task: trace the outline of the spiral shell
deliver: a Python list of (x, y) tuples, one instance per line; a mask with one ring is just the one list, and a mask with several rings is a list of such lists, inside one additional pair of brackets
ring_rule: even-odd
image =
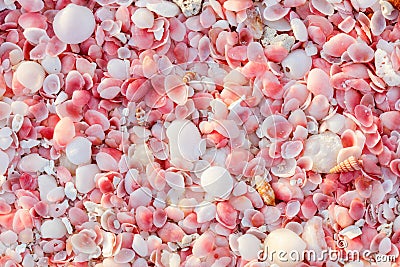
[(188, 72), (183, 76), (182, 81), (185, 83), (187, 83), (194, 79), (195, 79), (196, 75), (196, 73), (194, 72), (188, 71), (190, 72)]
[(275, 194), (271, 186), (265, 179), (260, 176), (256, 176), (255, 178), (256, 188), (257, 191), (260, 195), (266, 205), (275, 205)]
[(146, 113), (143, 108), (139, 107), (136, 110), (135, 116), (137, 120), (138, 125), (141, 126), (146, 126), (146, 121), (145, 117)]
[(330, 169), (329, 173), (333, 173), (348, 172), (353, 171), (360, 170), (362, 166), (362, 161), (360, 160), (356, 160), (354, 156), (352, 156), (347, 159), (341, 162), (334, 167)]

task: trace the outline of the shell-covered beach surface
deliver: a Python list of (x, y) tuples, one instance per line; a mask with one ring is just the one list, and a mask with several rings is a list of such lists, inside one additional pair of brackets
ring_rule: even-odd
[[(0, 0), (0, 267), (16, 266), (177, 267), (269, 267), (395, 267), (400, 265), (400, 32), (398, 2), (381, 0), (173, 0)], [(334, 257), (326, 251), (337, 252)]]

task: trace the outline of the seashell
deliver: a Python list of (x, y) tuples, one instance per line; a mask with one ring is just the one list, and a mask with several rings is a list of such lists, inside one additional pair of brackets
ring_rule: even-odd
[(352, 36), (343, 33), (339, 33), (331, 38), (323, 45), (322, 50), (325, 53), (330, 56), (337, 57), (341, 57), (343, 53), (347, 50), (349, 46), (357, 42), (356, 41)]
[(182, 81), (185, 83), (187, 83), (191, 81), (195, 78), (196, 78), (196, 73), (192, 71), (189, 71), (183, 76)]
[(259, 238), (258, 238), (252, 234), (250, 234), (246, 233), (238, 238), (237, 240), (238, 244), (238, 248), (239, 254), (242, 258), (243, 259), (247, 261), (256, 260), (258, 255), (258, 251), (259, 251), (261, 246), (261, 242)]
[(353, 171), (360, 170), (362, 166), (362, 160), (356, 160), (355, 157), (352, 156), (347, 159), (339, 163), (339, 164), (334, 167), (330, 169), (329, 173), (333, 173), (348, 172)]
[(63, 42), (67, 44), (77, 44), (81, 43), (90, 37), (94, 31), (96, 23), (94, 15), (90, 9), (86, 7), (73, 4), (69, 4), (64, 8), (57, 13), (54, 18), (53, 25), (54, 32), (57, 38)]
[(146, 113), (142, 107), (138, 107), (135, 112), (135, 115), (137, 122), (139, 126), (143, 126), (145, 127), (147, 126), (146, 117), (145, 118)]
[(20, 64), (19, 64), (17, 69), (15, 73), (15, 75), (19, 83), (20, 83), (25, 87), (30, 89), (31, 93), (35, 93), (42, 87), (45, 76), (45, 73), (43, 67), (39, 64), (35, 62), (31, 61), (25, 61)]
[(197, 15), (200, 11), (202, 6), (202, 0), (173, 0), (174, 3), (179, 6), (183, 14), (187, 17), (193, 16)]
[(194, 256), (198, 258), (204, 258), (210, 253), (214, 250), (215, 241), (215, 237), (212, 233), (211, 231), (207, 231), (198, 237), (194, 242), (192, 251)]
[(160, 1), (155, 2), (157, 3), (150, 3), (154, 1), (148, 1), (147, 5), (146, 3), (146, 8), (162, 17), (171, 18), (169, 17), (174, 17), (179, 14), (180, 11), (178, 6), (174, 3), (168, 1), (162, 0)]
[(234, 208), (229, 202), (225, 201), (224, 202), (220, 202), (217, 204), (216, 215), (216, 220), (222, 225), (229, 229), (233, 229), (236, 227), (237, 223), (236, 221), (238, 216), (238, 211), (234, 209)]
[(48, 220), (46, 221), (42, 224), (40, 229), (42, 238), (47, 238), (56, 239), (61, 238), (65, 236), (67, 232), (65, 226), (62, 221), (58, 218), (54, 218), (53, 220)]
[[(277, 257), (273, 256), (274, 251), (281, 251), (286, 254), (299, 255), (303, 255), (305, 250), (307, 246), (306, 242), (295, 233), (289, 229), (281, 228), (282, 229), (277, 229), (270, 232), (264, 242), (264, 253), (268, 254), (263, 256), (271, 260), (273, 263), (281, 267), (293, 267), (298, 265), (301, 260), (301, 258), (298, 259), (289, 257), (284, 259)], [(288, 239), (291, 242), (287, 242)]]
[(131, 17), (132, 22), (136, 25), (135, 26), (141, 29), (152, 28), (154, 24), (154, 16), (153, 12), (152, 12), (146, 8), (138, 8), (133, 14)]
[(288, 78), (295, 79), (299, 79), (303, 77), (306, 73), (310, 71), (312, 65), (312, 61), (311, 57), (307, 55), (305, 51), (301, 49), (297, 49), (293, 51), (286, 57), (286, 58), (282, 60), (282, 67), (285, 74)]
[(201, 174), (201, 178), (200, 182), (205, 192), (207, 192), (211, 197), (222, 198), (227, 198), (230, 194), (233, 188), (233, 179), (229, 172), (225, 168), (218, 166), (212, 166), (207, 169)]
[(257, 191), (262, 198), (265, 204), (268, 205), (275, 205), (275, 195), (274, 191), (271, 186), (269, 182), (268, 182), (263, 178), (261, 176), (257, 175), (255, 178), (256, 188)]

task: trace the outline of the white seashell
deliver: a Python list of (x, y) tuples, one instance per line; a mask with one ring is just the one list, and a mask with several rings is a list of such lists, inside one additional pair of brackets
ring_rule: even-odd
[(60, 90), (60, 80), (57, 74), (50, 74), (44, 79), (43, 86), (43, 91), (48, 94), (50, 95), (53, 94), (57, 94)]
[(75, 185), (78, 192), (85, 194), (89, 192), (95, 188), (95, 178), (96, 174), (100, 173), (100, 170), (96, 164), (91, 164), (87, 165), (81, 166), (76, 169), (76, 174)]
[(114, 78), (123, 80), (129, 77), (129, 61), (125, 60), (117, 59), (112, 59), (108, 62), (107, 66), (107, 70), (110, 76)]
[(43, 171), (45, 166), (48, 165), (48, 160), (42, 157), (37, 153), (33, 153), (23, 157), (18, 164), (18, 169), (24, 172), (32, 172)]
[(69, 220), (67, 219), (69, 218), (64, 217), (62, 218), (61, 219), (65, 226), (68, 234), (72, 234), (73, 233), (73, 229), (71, 224)]
[(8, 155), (4, 152), (0, 150), (0, 175), (4, 175), (6, 173), (10, 160)]
[(195, 212), (197, 215), (197, 222), (200, 223), (204, 223), (210, 221), (215, 218), (216, 214), (216, 205), (213, 203), (204, 201), (204, 202), (199, 203), (199, 205), (195, 208)]
[(323, 14), (328, 16), (333, 15), (334, 11), (333, 5), (326, 0), (312, 0), (311, 2), (314, 8)]
[(186, 161), (192, 162), (198, 160), (200, 156), (204, 151), (204, 147), (202, 150), (201, 145), (205, 145), (205, 141), (201, 139), (200, 133), (198, 129), (192, 121), (186, 120), (176, 120), (171, 123), (168, 127), (166, 131), (167, 136), (169, 140), (171, 160), (177, 158), (182, 159)]
[(69, 161), (75, 165), (79, 165), (85, 163), (90, 163), (92, 153), (91, 149), (92, 143), (87, 139), (83, 137), (79, 136), (80, 137), (75, 137), (66, 147), (66, 155)]
[[(304, 250), (306, 249), (306, 244), (299, 236), (289, 229), (281, 228), (282, 229), (273, 230), (267, 237), (264, 242), (264, 253), (266, 253), (265, 257), (272, 260), (272, 262), (278, 266), (283, 267), (293, 267), (303, 260), (301, 260), (304, 254)], [(300, 261), (289, 257), (285, 258), (280, 258), (272, 254), (278, 251), (283, 251), (287, 255), (300, 255)]]
[(279, 165), (271, 167), (271, 173), (279, 177), (290, 177), (294, 175), (295, 173), (296, 164), (296, 160), (292, 158), (288, 159), (283, 160)]
[(137, 28), (145, 29), (148, 28), (152, 28), (154, 24), (154, 15), (149, 9), (145, 8), (138, 8), (133, 14), (131, 17), (132, 22), (134, 23)]
[(73, 4), (69, 4), (63, 9), (58, 12), (54, 18), (53, 25), (54, 32), (57, 37), (63, 42), (67, 44), (77, 44), (81, 43), (90, 37), (94, 31), (96, 25), (94, 15), (90, 9), (86, 7)]
[(61, 63), (60, 59), (56, 56), (57, 57), (51, 57), (53, 56), (46, 55), (44, 59), (41, 62), (41, 64), (44, 70), (49, 74), (56, 74), (61, 72)]
[(290, 21), (290, 22), (293, 33), (296, 39), (302, 42), (303, 42), (307, 41), (308, 37), (308, 34), (307, 29), (303, 21), (298, 18), (295, 18)]
[(13, 49), (9, 54), (10, 63), (14, 66), (15, 65), (16, 65), (24, 59), (24, 57), (23, 53), (21, 49)]
[(18, 114), (14, 115), (12, 122), (12, 131), (16, 133), (20, 130), (23, 124), (24, 118), (22, 115)]
[(166, 172), (165, 175), (165, 179), (168, 185), (172, 188), (176, 190), (184, 190), (185, 188), (185, 183), (184, 178), (181, 174), (173, 172)]
[(238, 245), (238, 250), (240, 255), (244, 260), (249, 261), (258, 259), (258, 253), (262, 247), (261, 246), (261, 241), (255, 236), (251, 234), (244, 234), (237, 239)]
[(35, 93), (42, 87), (45, 76), (45, 73), (42, 66), (39, 64), (35, 62), (31, 61), (25, 61), (21, 63), (20, 63), (14, 75), (16, 75), (17, 80), (25, 87), (31, 90), (31, 93)]
[(44, 41), (48, 41), (49, 39), (49, 38), (45, 30), (38, 28), (26, 28), (23, 33), (23, 34), (27, 41), (28, 41), (33, 44), (37, 45), (39, 42)]
[(213, 197), (225, 199), (229, 196), (233, 188), (233, 179), (230, 174), (225, 168), (218, 166), (212, 166), (204, 171), (201, 176), (201, 182), (200, 180), (201, 185), (207, 194), (208, 193), (211, 197)]
[(141, 257), (143, 257), (147, 256), (148, 252), (148, 247), (147, 243), (141, 235), (135, 233), (132, 245), (133, 250)]
[(329, 173), (329, 170), (336, 165), (336, 160), (340, 150), (343, 148), (340, 137), (332, 132), (326, 131), (325, 133), (310, 136), (305, 143), (305, 147), (303, 156), (307, 156), (311, 158), (313, 162), (312, 170), (321, 173)]
[(22, 140), (20, 143), (21, 148), (27, 148), (29, 149), (34, 147), (40, 144), (41, 142), (39, 140), (29, 139), (27, 140)]
[(355, 225), (351, 225), (349, 226), (348, 226), (339, 232), (339, 234), (348, 237), (349, 239), (353, 239), (361, 235), (362, 233), (361, 228)]
[(63, 237), (67, 234), (66, 228), (63, 222), (59, 218), (55, 218), (52, 220), (47, 220), (42, 224), (40, 229), (42, 238), (47, 238), (58, 239)]
[(154, 12), (160, 16), (163, 17), (174, 17), (180, 13), (180, 11), (179, 7), (175, 4), (174, 3), (163, 0), (160, 1), (162, 2), (154, 3), (147, 3), (146, 5), (147, 9)]
[(40, 175), (38, 178), (38, 183), (40, 195), (41, 200), (45, 201), (49, 200), (47, 198), (49, 192), (56, 188), (57, 188), (57, 183), (54, 177), (49, 175)]
[(307, 55), (305, 51), (301, 49), (299, 49), (292, 51), (282, 62), (282, 67), (285, 74), (288, 78), (295, 79), (299, 79), (303, 77), (309, 71), (310, 71), (312, 63), (311, 57)]
[(11, 103), (11, 109), (13, 114), (15, 115), (19, 114), (23, 116), (27, 115), (28, 113), (29, 107), (25, 102), (21, 101), (15, 101)]
[(65, 196), (69, 199), (73, 201), (76, 199), (77, 195), (77, 190), (75, 188), (73, 183), (72, 182), (68, 182), (65, 184), (64, 193), (65, 191)]

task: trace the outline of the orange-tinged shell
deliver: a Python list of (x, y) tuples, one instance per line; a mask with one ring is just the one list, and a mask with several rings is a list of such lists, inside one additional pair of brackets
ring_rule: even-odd
[(389, 0), (389, 1), (395, 8), (400, 9), (400, 0)]
[(275, 205), (275, 194), (272, 187), (271, 186), (266, 180), (259, 177), (261, 179), (257, 179), (256, 177), (256, 189), (257, 191), (260, 195), (266, 205)]
[(196, 77), (196, 73), (194, 72), (190, 72), (192, 71), (188, 72), (183, 76), (182, 81), (185, 83), (187, 83), (192, 80)]
[(144, 108), (139, 107), (136, 109), (135, 116), (137, 120), (138, 125), (140, 126), (144, 126), (146, 125), (145, 116), (146, 112), (142, 109)]
[(362, 161), (360, 160), (356, 160), (354, 156), (352, 156), (347, 159), (341, 162), (331, 169), (330, 168), (330, 173), (334, 173), (347, 172), (353, 171), (360, 170), (362, 166)]

